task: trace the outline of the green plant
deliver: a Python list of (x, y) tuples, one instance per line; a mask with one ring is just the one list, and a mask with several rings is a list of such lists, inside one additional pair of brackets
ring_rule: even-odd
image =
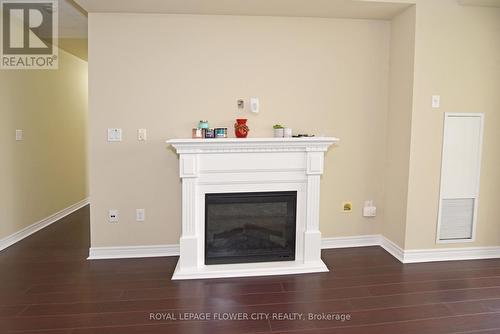
[(284, 127), (283, 126), (279, 124), (275, 124), (273, 127), (273, 129), (283, 129)]

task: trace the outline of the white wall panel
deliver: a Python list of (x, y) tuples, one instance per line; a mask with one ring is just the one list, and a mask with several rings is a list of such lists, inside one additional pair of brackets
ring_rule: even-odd
[(474, 225), (476, 220), (479, 183), (483, 122), (483, 114), (463, 114), (445, 113), (443, 143), (440, 200), (438, 223), (438, 241), (449, 240), (474, 240)]

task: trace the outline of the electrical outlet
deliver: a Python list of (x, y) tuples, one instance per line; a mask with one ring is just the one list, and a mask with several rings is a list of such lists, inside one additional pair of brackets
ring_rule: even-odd
[(352, 202), (348, 201), (346, 202), (342, 202), (342, 212), (347, 213), (351, 213), (353, 209), (353, 207)]
[(363, 216), (366, 217), (375, 217), (376, 215), (376, 207), (364, 207), (363, 210)]
[(366, 217), (375, 217), (376, 215), (376, 207), (374, 204), (373, 200), (369, 200), (365, 201), (363, 209), (363, 216)]
[(121, 142), (122, 140), (122, 129), (120, 128), (108, 128), (107, 131), (107, 136), (108, 142)]
[(146, 141), (147, 139), (147, 129), (142, 128), (137, 130), (137, 140), (140, 141)]
[(15, 132), (15, 140), (18, 141), (22, 141), (23, 139), (23, 130), (17, 129)]
[(136, 209), (136, 220), (137, 222), (141, 222), (145, 221), (145, 209)]
[(119, 211), (115, 209), (110, 209), (108, 213), (108, 219), (110, 223), (118, 223), (119, 219)]

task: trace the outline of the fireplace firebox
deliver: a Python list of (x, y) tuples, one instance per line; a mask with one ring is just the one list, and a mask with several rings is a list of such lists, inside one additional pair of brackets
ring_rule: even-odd
[(296, 215), (297, 191), (280, 191), (274, 192), (218, 193), (205, 195), (205, 265), (281, 261), (295, 261), (295, 255)]

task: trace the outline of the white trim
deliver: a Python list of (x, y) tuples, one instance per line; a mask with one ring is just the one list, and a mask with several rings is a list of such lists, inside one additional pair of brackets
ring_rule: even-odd
[(194, 270), (179, 270), (179, 262), (178, 262), (171, 280), (199, 279), (237, 277), (263, 276), (298, 274), (310, 273), (327, 272), (329, 271), (327, 267), (322, 261), (310, 262), (303, 264), (286, 261), (281, 262), (244, 263), (234, 264), (229, 268), (225, 265), (217, 265), (205, 266), (204, 271)]
[[(380, 246), (402, 263), (414, 263), (440, 261), (465, 260), (479, 259), (500, 258), (500, 247), (475, 247), (403, 250), (399, 245), (381, 235), (364, 235), (358, 236), (323, 238), (321, 242), (322, 249), (327, 249), (357, 247)], [(136, 246), (110, 247), (94, 247), (90, 249), (90, 255), (88, 259), (109, 259), (150, 257), (173, 256), (179, 256), (179, 244), (172, 245)], [(312, 266), (302, 271), (296, 271), (301, 273), (312, 272), (323, 267), (319, 268)], [(217, 271), (218, 277), (229, 277), (230, 275), (222, 271)], [(208, 271), (203, 278), (215, 277), (215, 273)], [(269, 272), (265, 273), (266, 268), (262, 268), (258, 275), (272, 275)], [(187, 272), (184, 278), (184, 274), (182, 279), (194, 278), (195, 275), (191, 275)], [(238, 276), (251, 276), (251, 275), (241, 271)], [(285, 268), (279, 272), (275, 274), (285, 274)], [(253, 275), (257, 275), (254, 270)]]
[(77, 210), (89, 204), (89, 200), (90, 199), (86, 198), (41, 220), (30, 225), (15, 233), (0, 240), (0, 251), (1, 251), (14, 244), (29, 236), (42, 229), (54, 223)]
[(346, 237), (324, 238), (322, 240), (322, 249), (344, 248), (355, 247), (377, 246), (381, 247), (394, 257), (401, 262), (403, 262), (404, 256), (405, 254), (403, 249), (398, 245), (392, 241), (382, 235), (378, 234), (376, 235), (372, 235), (350, 236)]
[[(140, 246), (103, 247), (90, 247), (88, 260), (101, 259), (135, 258), (146, 257), (175, 256), (179, 256), (180, 252), (178, 244), (164, 245)], [(381, 235), (366, 235), (364, 236), (336, 237), (337, 238), (322, 238), (322, 249), (351, 247), (374, 246), (379, 246)]]
[(179, 256), (179, 247), (178, 243), (173, 245), (163, 245), (141, 246), (133, 246), (111, 247), (91, 247), (89, 250), (89, 255), (88, 260), (101, 259), (137, 258), (154, 257), (175, 256)]
[(321, 137), (265, 138), (252, 137), (244, 139), (236, 138), (191, 139), (175, 139), (167, 140), (166, 143), (172, 145), (176, 150), (178, 154), (184, 154), (189, 153), (193, 154), (216, 153), (258, 152), (275, 152), (279, 151), (284, 152), (326, 152), (329, 146), (338, 143), (340, 139), (333, 137)]
[(356, 247), (379, 246), (381, 242), (381, 235), (361, 235), (359, 236), (336, 237), (328, 238), (322, 238), (321, 245), (322, 249), (343, 248)]
[(381, 242), (380, 246), (402, 263), (417, 263), (441, 261), (469, 260), (480, 259), (500, 258), (500, 247), (472, 247), (450, 248), (424, 249), (414, 249), (404, 250), (392, 241), (381, 235)]
[(381, 236), (380, 241), (380, 246), (390, 254), (398, 260), (403, 263), (404, 263), (404, 261), (405, 251), (398, 245), (384, 236)]
[(452, 248), (430, 249), (420, 249), (404, 250), (404, 259), (403, 263), (415, 263), (426, 262), (443, 261), (466, 260), (481, 259), (500, 258), (500, 247), (466, 247), (462, 248)]
[[(437, 244), (445, 244), (464, 243), (471, 243), (476, 241), (475, 238), (475, 231), (476, 229), (475, 218), (477, 214), (475, 211), (473, 214), (474, 215), (474, 219), (472, 229), (472, 238), (456, 239), (441, 239), (437, 238), (436, 243)], [(477, 199), (476, 201), (475, 199), (474, 204), (478, 203)], [(438, 237), (439, 235), (439, 230), (437, 235)], [(476, 210), (474, 207), (474, 211)], [(441, 215), (440, 212), (439, 215)]]
[[(444, 113), (443, 130), (443, 140), (441, 154), (440, 190), (436, 232), (436, 244), (442, 244), (472, 242), (476, 241), (476, 232), (478, 212), (479, 202), (480, 181), (481, 169), (482, 152), (484, 133), (484, 113), (462, 113), (446, 112)], [(447, 124), (446, 120), (450, 117), (479, 117), (480, 121), (480, 131), (478, 159), (478, 170), (475, 193), (473, 197), (474, 201), (474, 207), (471, 238), (455, 239), (440, 239), (441, 219), (442, 206), (443, 196), (442, 191), (443, 187), (444, 171), (443, 166), (444, 160), (444, 152), (446, 145), (446, 134)]]

